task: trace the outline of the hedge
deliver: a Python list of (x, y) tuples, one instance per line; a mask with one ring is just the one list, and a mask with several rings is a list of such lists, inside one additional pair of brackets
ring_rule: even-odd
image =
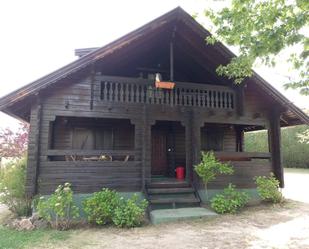
[[(284, 167), (297, 168), (309, 168), (309, 145), (300, 143), (297, 134), (302, 132), (309, 128), (309, 127), (305, 125), (300, 125), (302, 126), (298, 126), (283, 128), (281, 130), (281, 146), (283, 159), (283, 163)], [(252, 152), (268, 152), (268, 139), (266, 131), (257, 131), (255, 132), (245, 132), (245, 151)]]

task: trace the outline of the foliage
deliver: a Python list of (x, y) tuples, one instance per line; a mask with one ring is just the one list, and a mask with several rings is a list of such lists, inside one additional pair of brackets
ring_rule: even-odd
[(297, 134), (297, 136), (299, 139), (300, 143), (307, 144), (309, 145), (309, 129), (305, 130), (304, 132), (300, 133)]
[(199, 164), (194, 166), (194, 169), (197, 174), (201, 178), (205, 185), (207, 200), (208, 200), (207, 184), (211, 181), (215, 179), (218, 175), (225, 174), (229, 174), (229, 175), (233, 174), (234, 171), (232, 166), (231, 165), (227, 163), (223, 163), (216, 159), (214, 153), (210, 151), (211, 152), (201, 152), (202, 156), (202, 160)]
[(279, 181), (275, 178), (273, 174), (271, 174), (271, 175), (267, 177), (265, 176), (259, 176), (254, 178), (255, 181), (257, 185), (257, 189), (258, 193), (262, 200), (267, 201), (269, 201), (275, 203), (279, 203), (283, 201), (283, 197), (281, 192), (279, 190)]
[(78, 207), (74, 204), (73, 197), (73, 192), (71, 188), (71, 183), (66, 183), (63, 185), (59, 185), (53, 194), (48, 198), (41, 196), (37, 204), (37, 209), (40, 216), (44, 219), (50, 222), (53, 227), (60, 230), (65, 230), (71, 227), (73, 217), (74, 218), (79, 218), (79, 211)]
[(222, 194), (218, 194), (214, 197), (211, 200), (211, 206), (216, 212), (221, 214), (226, 213), (236, 213), (238, 210), (242, 208), (247, 204), (249, 200), (249, 196), (248, 194), (244, 192), (240, 192), (236, 190), (234, 185), (230, 184), (229, 183), (229, 187), (225, 188)]
[(31, 199), (26, 198), (25, 191), (26, 169), (26, 158), (23, 158), (16, 161), (13, 161), (1, 169), (0, 174), (0, 202), (5, 203), (11, 211), (19, 216), (28, 216), (31, 212)]
[(16, 249), (31, 248), (37, 245), (43, 246), (41, 245), (46, 241), (52, 242), (54, 243), (68, 239), (69, 233), (67, 232), (63, 232), (47, 230), (20, 231), (18, 231), (4, 227), (0, 226), (0, 248), (7, 249)]
[(115, 210), (113, 217), (113, 221), (116, 226), (121, 227), (126, 227), (128, 228), (133, 227), (140, 226), (143, 220), (148, 203), (146, 200), (139, 201), (137, 196), (135, 193), (130, 199), (126, 200), (122, 199), (121, 205), (118, 206)]
[(94, 193), (91, 197), (87, 198), (83, 203), (83, 206), (84, 210), (88, 217), (88, 221), (99, 225), (104, 225), (112, 222), (112, 220), (115, 210), (120, 204), (120, 197), (115, 191), (104, 188), (102, 191)]
[[(309, 159), (308, 155), (309, 145), (305, 143), (298, 143), (299, 139), (298, 134), (304, 132), (308, 130), (308, 126), (303, 125), (299, 126), (285, 128), (281, 129), (281, 148), (283, 159), (283, 163), (284, 167), (309, 168)], [(249, 152), (268, 152), (268, 135), (266, 131), (260, 131), (256, 132), (245, 132), (245, 150)]]
[[(308, 77), (309, 67), (309, 39), (307, 30), (309, 21), (309, 2), (306, 0), (294, 0), (290, 1), (282, 0), (263, 1), (257, 0), (232, 0), (230, 5), (218, 11), (208, 9), (205, 14), (215, 26), (215, 35), (206, 39), (209, 44), (213, 44), (220, 39), (231, 46), (237, 46), (239, 49), (239, 57), (233, 58), (229, 64), (219, 66), (217, 69), (218, 74), (234, 79), (235, 83), (240, 83), (247, 77), (252, 76), (252, 68), (255, 62), (261, 62), (268, 66), (275, 66), (276, 59), (285, 60), (297, 74), (297, 78), (285, 84), (285, 88), (299, 89), (300, 93), (305, 95), (309, 95), (309, 81)], [(279, 53), (285, 51), (281, 53), (279, 59)], [(284, 49), (289, 48), (289, 50)]]
[(20, 123), (20, 125), (19, 129), (15, 132), (9, 128), (4, 129), (0, 130), (0, 158), (3, 157), (7, 158), (8, 157), (14, 157), (20, 158), (24, 156), (27, 150), (27, 146), (28, 138), (29, 127), (28, 124), (24, 123)]

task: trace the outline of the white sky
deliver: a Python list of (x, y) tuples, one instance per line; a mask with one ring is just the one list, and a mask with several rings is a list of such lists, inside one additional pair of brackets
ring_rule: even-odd
[[(116, 0), (111, 1), (93, 0), (11, 0), (9, 1), (0, 1), (0, 97), (55, 70), (76, 59), (74, 55), (74, 49), (79, 48), (102, 46), (137, 28), (176, 7), (180, 6), (191, 14), (200, 12), (208, 6), (209, 1), (193, 0), (158, 0), (154, 1), (140, 0)], [(276, 69), (267, 69), (263, 68), (257, 69), (261, 76), (270, 82), (293, 102), (300, 107), (309, 108), (309, 98), (301, 96), (295, 91), (283, 91), (280, 83), (286, 79), (280, 76), (283, 72), (287, 75), (285, 64), (280, 64)], [(16, 126), (17, 121), (0, 112), (0, 127)], [(215, 3), (220, 5), (220, 0)]]

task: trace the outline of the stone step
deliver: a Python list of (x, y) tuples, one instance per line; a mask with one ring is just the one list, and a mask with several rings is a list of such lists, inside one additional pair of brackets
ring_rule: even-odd
[(179, 188), (149, 188), (148, 190), (148, 194), (174, 194), (189, 193), (193, 193), (196, 191), (193, 188), (189, 187), (183, 187)]
[(212, 218), (218, 215), (212, 211), (205, 208), (199, 207), (190, 207), (188, 208), (167, 209), (163, 209), (153, 210), (150, 213), (150, 219), (153, 224), (157, 224), (161, 223), (177, 221), (188, 219), (208, 218)]

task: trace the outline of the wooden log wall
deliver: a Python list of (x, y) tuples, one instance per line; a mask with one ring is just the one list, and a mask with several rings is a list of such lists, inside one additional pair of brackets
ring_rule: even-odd
[[(268, 121), (266, 111), (263, 106), (259, 106), (260, 100), (248, 98), (243, 101), (250, 106), (245, 108), (243, 115), (239, 116), (235, 110), (226, 110), (222, 109), (212, 110), (208, 108), (187, 106), (172, 106), (135, 103), (111, 103), (101, 100), (101, 81), (103, 76), (96, 75), (68, 84), (58, 85), (41, 93), (41, 114), (37, 104), (33, 105), (31, 116), (31, 123), (27, 185), (28, 192), (44, 194), (51, 193), (56, 185), (69, 181), (73, 183), (73, 189), (77, 192), (85, 192), (97, 190), (103, 187), (111, 186), (116, 189), (131, 191), (143, 188), (145, 182), (150, 180), (151, 164), (151, 126), (155, 124), (156, 120), (178, 121), (183, 125), (185, 132), (185, 154), (186, 166), (190, 168), (198, 157), (198, 150), (192, 151), (192, 147), (199, 142), (198, 135), (195, 128), (205, 123), (235, 124), (250, 125), (266, 125)], [(49, 162), (46, 153), (52, 144), (50, 135), (51, 125), (60, 116), (64, 117), (97, 118), (129, 120), (135, 128), (135, 149), (140, 153), (133, 165), (128, 167), (118, 165), (120, 171), (110, 169), (112, 166), (106, 168), (100, 164), (80, 163), (75, 164), (71, 162)], [(55, 134), (53, 146), (60, 149), (65, 148), (70, 140), (67, 130), (63, 129), (56, 124), (52, 129)], [(233, 151), (234, 132), (227, 132), (225, 149)], [(131, 82), (137, 79), (119, 78), (119, 82)], [(254, 94), (252, 89), (245, 89), (244, 94)], [(261, 114), (252, 118), (255, 114), (257, 109)], [(192, 119), (197, 120), (198, 124), (192, 124)], [(36, 135), (36, 131), (40, 131), (40, 136)], [(178, 150), (183, 152), (184, 148)], [(179, 161), (184, 159), (179, 157)], [(38, 168), (35, 167), (37, 161)], [(96, 175), (96, 171), (101, 172)], [(37, 177), (37, 183), (34, 182)], [(183, 144), (182, 140), (179, 144)]]
[[(230, 163), (233, 165), (234, 171), (234, 175), (224, 175), (218, 176), (215, 180), (210, 182), (208, 188), (211, 189), (221, 189), (227, 187), (229, 183), (235, 184), (237, 188), (256, 188), (255, 180), (254, 182), (253, 178), (257, 176), (269, 176), (270, 172), (272, 172), (272, 167), (271, 163), (267, 160), (255, 160), (251, 161), (235, 161)], [(199, 179), (199, 184), (200, 188), (203, 188), (203, 184)]]

